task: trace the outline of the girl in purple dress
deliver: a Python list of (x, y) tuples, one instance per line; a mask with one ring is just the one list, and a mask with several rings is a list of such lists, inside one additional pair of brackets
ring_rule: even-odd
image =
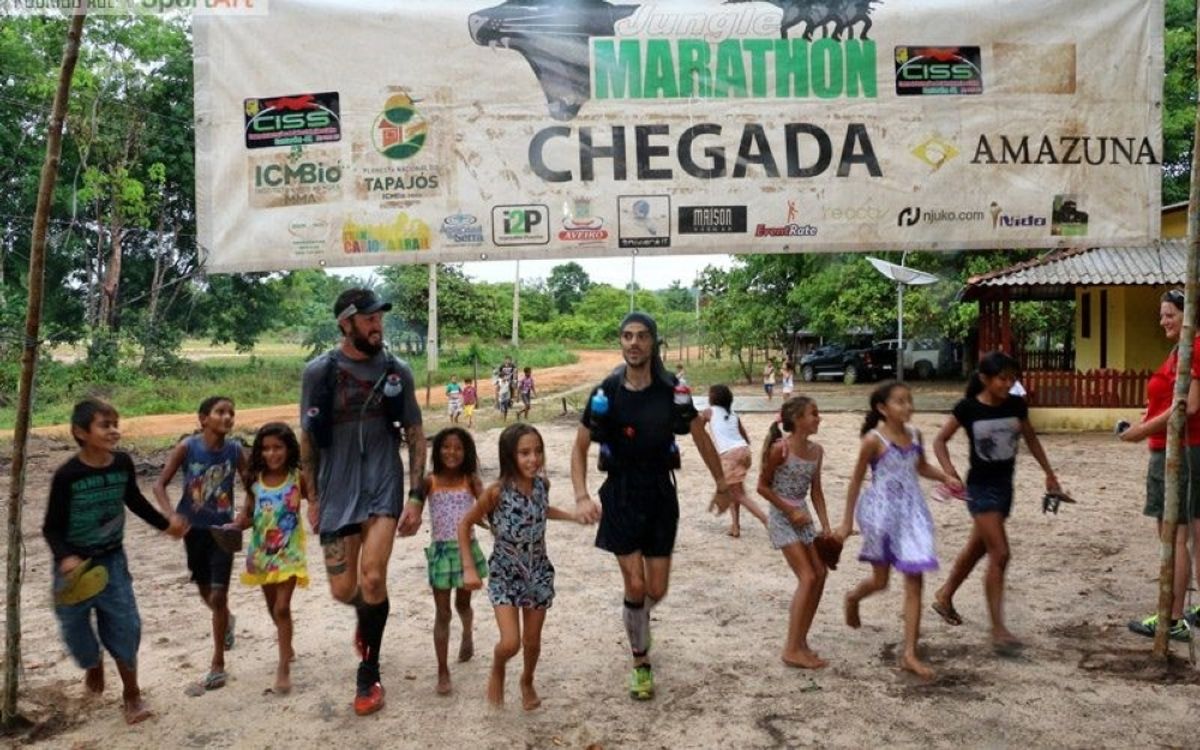
[[(852, 474), (842, 523), (836, 534), (843, 540), (851, 534), (856, 519), (862, 535), (862, 546), (859, 559), (872, 564), (872, 573), (847, 594), (845, 601), (846, 623), (853, 628), (860, 627), (859, 605), (862, 599), (886, 588), (892, 567), (905, 574), (904, 649), (899, 666), (925, 679), (933, 678), (933, 671), (919, 659), (917, 652), (921, 607), (923, 572), (937, 568), (933, 522), (919, 483), (919, 476), (939, 480), (954, 490), (961, 490), (961, 483), (926, 461), (920, 432), (907, 424), (914, 412), (911, 391), (902, 383), (893, 381), (881, 385), (870, 395), (869, 410), (864, 421), (859, 457)], [(868, 464), (872, 470), (871, 486), (859, 496)]]

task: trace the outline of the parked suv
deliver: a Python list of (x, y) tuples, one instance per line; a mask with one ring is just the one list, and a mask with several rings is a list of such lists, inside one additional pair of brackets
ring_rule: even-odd
[(848, 384), (866, 380), (890, 376), (894, 370), (894, 354), (889, 357), (881, 357), (872, 349), (852, 349), (840, 344), (831, 344), (822, 346), (803, 356), (798, 364), (801, 381), (810, 382), (822, 377), (838, 377)]
[[(906, 373), (914, 373), (918, 379), (929, 379), (942, 370), (941, 344), (936, 339), (924, 338), (917, 338), (904, 340), (903, 366)], [(887, 339), (875, 343), (871, 350), (877, 358), (886, 359), (894, 366), (896, 348), (898, 343), (898, 339)]]

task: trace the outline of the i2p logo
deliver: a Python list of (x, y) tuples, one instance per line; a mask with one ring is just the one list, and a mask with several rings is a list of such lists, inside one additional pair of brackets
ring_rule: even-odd
[(492, 225), (493, 243), (498, 246), (539, 245), (548, 243), (550, 238), (548, 217), (550, 213), (546, 205), (506, 205), (492, 207)]

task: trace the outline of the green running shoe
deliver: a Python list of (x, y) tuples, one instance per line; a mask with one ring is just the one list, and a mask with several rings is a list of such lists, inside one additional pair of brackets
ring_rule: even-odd
[(654, 689), (652, 672), (649, 664), (644, 664), (635, 667), (631, 675), (630, 688), (630, 696), (636, 700), (644, 701), (652, 699), (654, 695)]
[[(1157, 629), (1158, 615), (1154, 614), (1140, 621), (1130, 621), (1127, 628), (1133, 633), (1153, 638)], [(1191, 640), (1190, 627), (1186, 616), (1172, 623), (1169, 632), (1169, 637), (1174, 641), (1186, 642)]]
[(1188, 623), (1190, 625), (1194, 627), (1200, 624), (1200, 604), (1185, 611), (1184, 618)]

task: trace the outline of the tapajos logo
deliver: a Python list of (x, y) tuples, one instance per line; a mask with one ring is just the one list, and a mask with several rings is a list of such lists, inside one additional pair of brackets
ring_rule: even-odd
[(382, 112), (378, 115), (372, 129), (372, 138), (375, 148), (387, 158), (400, 160), (407, 159), (418, 153), (425, 144), (428, 127), (426, 121), (414, 106), (414, 101), (406, 92), (389, 96)]
[(290, 146), (339, 141), (341, 137), (341, 124), (339, 112), (339, 96), (337, 92), (299, 94), (264, 98), (244, 99), (244, 135), (246, 147), (250, 149), (283, 146)]
[[(615, 5), (605, 0), (508, 0), (470, 15), (468, 23), (470, 35), (477, 45), (515, 50), (528, 61), (546, 97), (550, 116), (559, 121), (573, 120), (587, 99), (800, 98), (876, 97), (876, 47), (866, 35), (872, 25), (870, 13), (883, 0), (766, 0), (782, 10), (778, 38), (759, 37), (712, 39), (684, 34), (659, 39), (643, 35), (616, 39), (616, 25), (636, 13), (641, 5)], [(790, 29), (802, 26), (800, 38), (788, 39)], [(812, 35), (815, 29), (825, 30), (827, 37), (813, 41)], [(726, 0), (736, 4), (752, 0)]]

